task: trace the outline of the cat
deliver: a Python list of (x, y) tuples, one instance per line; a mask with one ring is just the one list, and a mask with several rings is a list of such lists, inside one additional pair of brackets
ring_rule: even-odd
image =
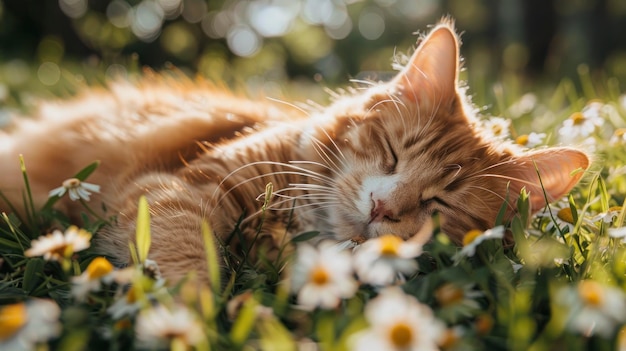
[[(202, 80), (174, 78), (149, 72), (137, 82), (117, 81), (104, 88), (89, 88), (70, 100), (42, 102), (32, 119), (20, 118), (0, 140), (1, 190), (12, 203), (21, 203), (23, 188), (17, 154), (24, 154), (36, 206), (46, 203), (49, 191), (89, 163), (99, 159), (101, 165), (88, 180), (102, 186), (90, 199), (95, 211), (102, 202), (117, 221), (95, 235), (97, 247), (122, 265), (130, 262), (129, 243), (134, 237), (139, 196), (146, 195), (151, 211), (152, 245), (148, 256), (157, 262), (165, 279), (176, 282), (192, 269), (206, 275), (205, 251), (200, 229), (203, 218), (209, 222), (217, 238), (224, 242), (238, 222), (243, 236), (233, 235), (228, 247), (239, 254), (253, 239), (263, 221), (252, 255), (262, 246), (271, 254), (300, 232), (320, 231), (319, 237), (360, 241), (390, 233), (405, 239), (430, 240), (429, 222), (433, 213), (438, 212), (443, 231), (458, 245), (469, 230), (492, 228), (502, 204), (507, 202), (507, 220), (516, 214), (516, 201), (522, 187), (530, 193), (530, 205), (533, 213), (568, 193), (577, 183), (591, 162), (585, 152), (569, 147), (554, 147), (529, 151), (516, 148), (509, 143), (487, 137), (459, 79), (461, 44), (452, 19), (443, 19), (418, 40), (418, 47), (391, 81), (372, 82), (335, 97), (327, 107), (309, 110), (268, 99), (253, 100)], [(78, 219), (83, 206), (65, 197), (57, 205), (58, 209)], [(274, 185), (267, 212), (260, 214), (267, 183)]]

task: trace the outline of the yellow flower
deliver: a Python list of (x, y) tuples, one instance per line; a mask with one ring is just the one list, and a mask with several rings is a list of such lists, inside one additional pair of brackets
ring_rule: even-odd
[(71, 294), (79, 301), (84, 301), (88, 293), (91, 292), (100, 290), (102, 278), (108, 276), (113, 270), (113, 266), (108, 260), (103, 257), (97, 257), (92, 261), (84, 272), (80, 276), (74, 277), (72, 279), (73, 286), (72, 287)]
[(61, 261), (70, 257), (73, 253), (87, 249), (90, 245), (91, 233), (71, 225), (64, 233), (56, 229), (51, 233), (31, 241), (31, 248), (25, 251), (25, 256), (30, 257), (42, 256), (47, 260), (52, 260)]
[(26, 303), (15, 303), (17, 304), (8, 305), (0, 309), (0, 340), (5, 340), (12, 336), (20, 329), (26, 324), (28, 316), (26, 310)]

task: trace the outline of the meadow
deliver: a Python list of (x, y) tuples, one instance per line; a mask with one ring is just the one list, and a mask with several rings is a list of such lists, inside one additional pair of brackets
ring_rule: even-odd
[[(98, 184), (91, 184), (90, 175), (98, 169), (97, 159), (76, 174), (66, 175), (80, 185), (73, 188), (59, 184), (43, 207), (35, 208), (28, 190), (29, 159), (20, 159), (26, 191), (22, 202), (11, 204), (14, 210), (0, 214), (0, 350), (534, 350), (626, 350), (626, 92), (623, 85), (625, 60), (615, 56), (602, 69), (562, 59), (556, 67), (574, 66), (569, 75), (555, 69), (538, 78), (523, 70), (530, 55), (518, 42), (504, 47), (501, 61), (485, 53), (486, 43), (460, 49), (466, 59), (462, 79), (469, 81), (469, 92), (484, 124), (498, 137), (528, 149), (568, 144), (588, 151), (594, 161), (572, 193), (531, 216), (525, 191), (517, 202), (520, 213), (511, 222), (495, 221), (491, 230), (467, 232), (461, 248), (451, 243), (435, 223), (432, 240), (423, 247), (388, 236), (372, 239), (356, 248), (329, 242), (313, 247), (317, 231), (302, 233), (284, 245), (296, 246), (295, 253), (250, 263), (244, 254), (230, 255), (213, 236), (208, 222), (198, 234), (204, 237), (211, 284), (201, 285), (192, 271), (183, 281), (168, 284), (160, 277), (158, 265), (150, 259), (149, 207), (141, 200), (135, 245), (129, 245), (134, 264), (120, 269), (95, 253), (91, 240), (115, 218), (94, 218), (89, 194), (100, 190)], [(406, 49), (415, 43), (416, 21), (400, 7), (406, 1), (331, 2), (343, 23), (322, 22), (305, 2), (283, 32), (262, 32), (278, 27), (253, 23), (259, 47), (237, 46), (220, 26), (204, 27), (205, 18), (221, 24), (219, 14), (240, 10), (239, 1), (215, 2), (224, 8), (210, 9), (203, 0), (185, 0), (186, 11), (179, 0), (162, 0), (159, 24), (147, 29), (135, 26), (119, 11), (153, 16), (156, 1), (114, 1), (105, 9), (89, 8), (86, 1), (60, 0), (63, 18), (69, 18), (83, 44), (96, 53), (78, 60), (67, 60), (72, 43), (53, 35), (37, 39), (36, 47), (21, 59), (8, 58), (6, 33), (17, 33), (11, 1), (0, 2), (0, 94), (0, 129), (18, 112), (29, 113), (37, 99), (72, 96), (87, 85), (100, 85), (115, 77), (140, 75), (145, 64), (165, 74), (199, 75), (226, 85), (244, 85), (250, 93), (283, 96), (298, 90), (300, 100), (328, 101), (324, 86), (335, 87), (348, 76), (365, 79), (387, 66), (397, 48)], [(486, 1), (452, 1), (446, 10), (456, 16), (471, 45), (488, 8)], [(54, 208), (55, 201), (68, 196), (83, 205), (85, 216), (79, 225)], [(619, 21), (626, 12), (619, 1), (609, 1)], [(433, 6), (429, 18), (440, 18), (441, 2), (429, 1)], [(361, 19), (365, 24), (383, 20), (387, 27), (358, 27)], [(271, 202), (272, 184), (267, 184), (264, 210)], [(508, 246), (501, 239), (506, 231), (516, 240)], [(153, 56), (174, 64), (150, 63)], [(385, 17), (373, 4), (385, 4)], [(359, 270), (364, 264), (377, 268), (371, 271)], [(584, 0), (568, 7), (574, 13)], [(358, 35), (370, 41), (364, 44), (355, 39)], [(209, 14), (203, 18), (193, 17), (200, 12)]]
[[(136, 265), (121, 269), (113, 267), (106, 258), (93, 255), (89, 240), (112, 219), (90, 219), (89, 192), (100, 190), (88, 180), (99, 164), (86, 165), (80, 173), (67, 175), (83, 182), (79, 192), (66, 191), (60, 183), (43, 208), (33, 208), (28, 191), (15, 208), (25, 206), (27, 215), (21, 219), (13, 213), (2, 213), (0, 228), (0, 347), (4, 350), (35, 349), (84, 350), (142, 349), (265, 350), (435, 349), (452, 350), (621, 350), (626, 348), (626, 196), (626, 96), (619, 91), (615, 78), (595, 82), (582, 66), (578, 82), (565, 79), (550, 91), (528, 92), (513, 99), (505, 82), (494, 85), (494, 109), (501, 108), (500, 116), (491, 116), (489, 108), (482, 111), (484, 124), (492, 126), (495, 137), (511, 140), (528, 149), (554, 144), (577, 145), (593, 155), (594, 163), (570, 195), (529, 217), (527, 199), (522, 193), (518, 205), (521, 213), (510, 223), (495, 222), (492, 230), (468, 232), (460, 249), (436, 228), (431, 242), (422, 247), (389, 236), (370, 240), (356, 249), (327, 243), (315, 248), (308, 243), (317, 233), (303, 233), (284, 245), (297, 245), (296, 255), (284, 255), (275, 261), (248, 262), (244, 257), (227, 256), (219, 263), (217, 252), (225, 252), (212, 236), (209, 222), (203, 228), (209, 267), (227, 266), (225, 275), (210, 267), (212, 286), (199, 285), (193, 273), (179, 284), (167, 284), (159, 277), (158, 266), (147, 255), (150, 245), (149, 214), (146, 202), (140, 202), (136, 246), (130, 246)], [(85, 206), (85, 221), (79, 229), (64, 214), (53, 209), (60, 196), (71, 196)], [(504, 247), (501, 239), (505, 229), (511, 231), (516, 244)], [(364, 262), (376, 262), (376, 272), (358, 271)], [(23, 165), (24, 182), (28, 186), (28, 160), (15, 160)], [(272, 186), (268, 184), (266, 201), (271, 201)], [(61, 228), (42, 239), (50, 227)]]

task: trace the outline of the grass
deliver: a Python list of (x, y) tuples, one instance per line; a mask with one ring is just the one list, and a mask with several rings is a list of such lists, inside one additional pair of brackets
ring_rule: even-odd
[[(572, 193), (536, 217), (527, 215), (528, 201), (523, 195), (519, 201), (520, 215), (507, 225), (515, 239), (515, 246), (505, 248), (499, 240), (484, 240), (471, 257), (458, 256), (459, 249), (437, 230), (422, 254), (409, 260), (418, 262), (418, 269), (394, 284), (402, 288), (402, 295), (417, 299), (443, 329), (435, 343), (444, 350), (617, 350), (626, 344), (626, 245), (619, 236), (626, 216), (626, 142), (621, 128), (626, 127), (626, 107), (614, 80), (597, 83), (582, 69), (579, 91), (570, 80), (563, 80), (553, 91), (507, 96), (507, 84), (496, 86), (491, 111), (512, 121), (511, 139), (533, 132), (546, 133), (543, 143), (559, 144), (558, 129), (575, 113), (597, 107), (604, 123), (587, 136), (576, 141), (595, 149), (595, 163)], [(159, 278), (158, 269), (147, 257), (150, 242), (148, 206), (140, 203), (136, 247), (132, 247), (136, 264), (127, 270), (114, 270), (89, 249), (78, 252), (66, 247), (56, 262), (25, 254), (33, 241), (54, 224), (65, 229), (72, 225), (64, 214), (54, 210), (55, 196), (42, 208), (35, 208), (27, 193), (23, 203), (12, 206), (26, 206), (26, 218), (5, 212), (0, 219), (0, 305), (0, 349), (14, 345), (15, 340), (22, 339), (41, 350), (185, 349), (191, 345), (200, 350), (293, 350), (297, 349), (348, 350), (353, 341), (371, 326), (386, 328), (370, 318), (377, 297), (389, 290), (361, 282), (334, 307), (307, 309), (297, 304), (298, 292), (288, 275), (301, 263), (289, 257), (254, 264), (228, 256), (226, 275), (209, 268), (212, 288), (198, 283), (193, 273), (178, 285), (167, 288)], [(213, 240), (208, 222), (202, 228), (210, 268), (217, 266), (219, 246)], [(380, 338), (400, 344), (431, 337), (409, 328), (405, 333), (381, 334)], [(45, 309), (55, 318), (39, 330), (47, 336), (38, 341), (29, 331)], [(94, 281), (99, 288), (78, 299), (72, 292), (72, 287)], [(86, 214), (83, 229), (95, 234), (112, 219), (89, 220)], [(73, 177), (86, 181), (98, 164), (92, 164)], [(314, 231), (293, 238), (294, 243), (303, 245), (315, 235)], [(169, 321), (177, 322), (159, 336), (159, 329)], [(40, 299), (51, 299), (56, 307), (38, 304)], [(24, 181), (28, 184), (28, 160), (24, 161)], [(83, 201), (87, 215), (90, 203)]]

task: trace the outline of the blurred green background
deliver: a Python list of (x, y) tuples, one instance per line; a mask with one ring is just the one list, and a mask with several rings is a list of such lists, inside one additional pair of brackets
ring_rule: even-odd
[(574, 77), (588, 68), (593, 77), (611, 76), (626, 82), (626, 0), (370, 0), (97, 0), (0, 0), (0, 107), (25, 105), (34, 94), (73, 94), (87, 83), (102, 82), (109, 77), (139, 73), (144, 65), (158, 70), (174, 67), (189, 75), (199, 74), (232, 85), (243, 85), (253, 93), (260, 91), (272, 95), (289, 95), (296, 84), (312, 100), (325, 99), (321, 86), (334, 87), (352, 77), (384, 79), (386, 74), (374, 75), (370, 72), (391, 71), (391, 58), (395, 52), (407, 52), (414, 46), (416, 37), (412, 33), (425, 30), (445, 14), (455, 18), (464, 43), (462, 51), (467, 69), (464, 74), (480, 104), (490, 100), (494, 82), (512, 78), (518, 88), (554, 83), (564, 77)]

